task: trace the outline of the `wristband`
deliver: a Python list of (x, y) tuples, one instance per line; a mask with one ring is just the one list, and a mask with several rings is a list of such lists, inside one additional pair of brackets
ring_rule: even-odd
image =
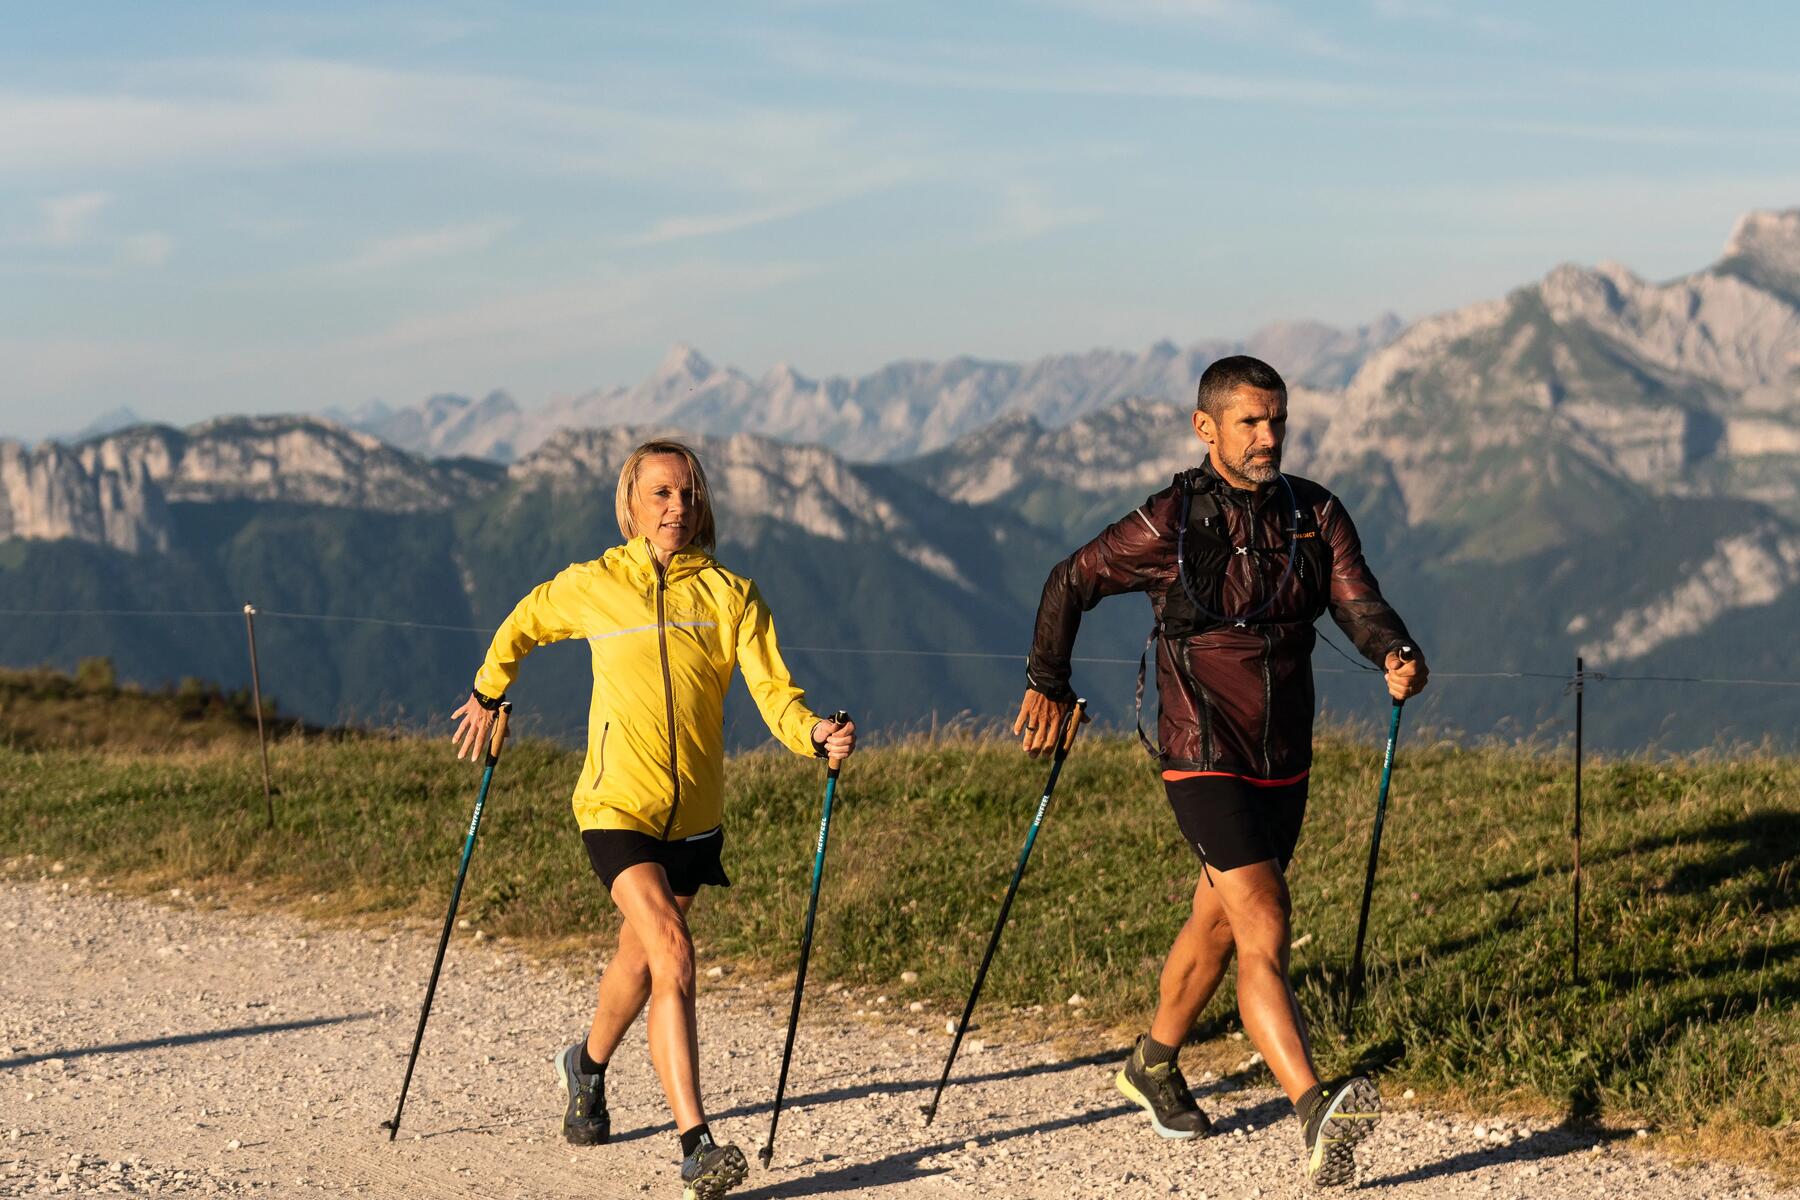
[(504, 693), (501, 697), (490, 698), (472, 688), (469, 695), (483, 708), (491, 712), (497, 711), (504, 700)]

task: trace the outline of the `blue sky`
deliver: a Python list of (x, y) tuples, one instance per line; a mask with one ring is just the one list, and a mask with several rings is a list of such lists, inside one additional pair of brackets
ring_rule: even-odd
[(967, 4), (792, 1), (670, 5), (94, 4), (15, 7), (0, 46), (0, 434), (30, 437), (76, 428), (118, 404), (178, 424), (221, 412), (307, 410), (505, 387), (525, 402), (644, 377), (676, 340), (755, 373), (785, 361), (810, 374), (866, 371), (897, 357), (1010, 357), (1242, 334), (1273, 318), (1359, 323), (1390, 309), (1410, 318), (1501, 293), (1564, 261), (1616, 260), (1658, 278), (1710, 262), (1742, 210), (1800, 205), (1800, 16), (1793, 5), (1554, 4), (1389, 0), (1277, 5), (1240, 0), (1116, 0)]

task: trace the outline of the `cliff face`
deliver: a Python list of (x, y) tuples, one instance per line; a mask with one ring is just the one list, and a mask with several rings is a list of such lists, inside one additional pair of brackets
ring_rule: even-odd
[(106, 546), (132, 554), (167, 551), (171, 541), (165, 496), (143, 461), (127, 456), (107, 465), (85, 463), (79, 453), (51, 442), (31, 451), (14, 442), (0, 440), (0, 537), (39, 540), (73, 539)]
[(369, 436), (314, 417), (217, 418), (184, 431), (162, 426), (139, 426), (67, 447), (50, 441), (30, 450), (15, 442), (0, 441), (0, 537), (51, 540), (69, 538), (135, 554), (167, 551), (170, 547), (169, 504), (244, 501), (297, 504), (391, 513), (436, 512), (492, 490), (503, 477), (502, 469), (477, 462), (430, 463)]

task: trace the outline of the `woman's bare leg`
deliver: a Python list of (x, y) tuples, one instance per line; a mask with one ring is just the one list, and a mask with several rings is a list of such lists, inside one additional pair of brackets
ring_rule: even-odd
[[(621, 922), (617, 950), (598, 981), (596, 1008), (586, 1043), (587, 1055), (595, 1063), (608, 1063), (632, 1023), (642, 1011), (651, 994), (651, 979), (647, 955), (629, 922)], [(684, 918), (696, 897), (676, 896), (675, 903)]]
[[(686, 1131), (706, 1122), (700, 1098), (695, 1003), (694, 950), (685, 919), (685, 907), (672, 895), (664, 868), (651, 862), (630, 866), (616, 877), (611, 892), (648, 974), (648, 1038), (651, 1058), (679, 1131)], [(616, 1045), (624, 1027), (614, 1028), (618, 1015), (639, 994), (629, 973), (621, 973), (618, 1001), (603, 1031)], [(603, 978), (602, 1007), (608, 1001)], [(621, 934), (621, 958), (627, 941)], [(597, 1012), (595, 1028), (603, 1022)]]

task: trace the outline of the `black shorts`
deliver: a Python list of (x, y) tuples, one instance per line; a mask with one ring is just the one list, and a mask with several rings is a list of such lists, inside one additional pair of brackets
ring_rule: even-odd
[(702, 885), (729, 887), (731, 883), (722, 866), (721, 854), (723, 842), (722, 826), (705, 833), (684, 839), (665, 841), (636, 830), (618, 829), (584, 830), (582, 835), (593, 869), (609, 892), (618, 875), (629, 867), (645, 862), (657, 863), (663, 867), (674, 895), (684, 897), (696, 895)]
[(1235, 776), (1209, 775), (1179, 780), (1165, 780), (1165, 790), (1185, 840), (1207, 866), (1222, 871), (1273, 859), (1285, 870), (1292, 859), (1300, 834), (1308, 793), (1308, 779), (1273, 786), (1255, 784)]

